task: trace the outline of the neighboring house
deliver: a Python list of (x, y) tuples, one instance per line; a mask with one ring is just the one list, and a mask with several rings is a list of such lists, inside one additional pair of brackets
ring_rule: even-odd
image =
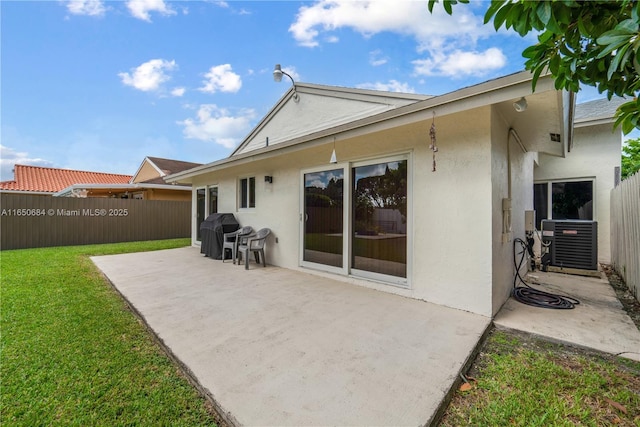
[(152, 157), (145, 157), (135, 174), (131, 177), (126, 184), (114, 185), (106, 185), (98, 183), (77, 182), (63, 189), (54, 195), (60, 197), (105, 197), (155, 200), (191, 201), (191, 186), (167, 184), (164, 180), (165, 176), (193, 168), (202, 165), (197, 163)]
[(536, 226), (540, 230), (540, 221), (544, 219), (569, 219), (592, 220), (598, 222), (598, 261), (602, 263), (611, 263), (610, 237), (610, 193), (620, 179), (622, 132), (620, 128), (613, 129), (615, 110), (626, 101), (622, 98), (615, 98), (611, 101), (602, 99), (576, 105), (575, 111), (573, 144), (569, 148), (566, 158), (562, 158), (541, 154), (534, 170), (534, 204), (536, 212)]
[[(287, 268), (321, 272), (357, 284), (492, 317), (510, 296), (514, 277), (513, 238), (524, 238), (525, 210), (533, 210), (534, 165), (539, 153), (565, 157), (572, 139), (573, 94), (555, 90), (550, 76), (540, 77), (534, 94), (531, 90), (531, 73), (522, 72), (439, 96), (429, 97), (298, 83), (289, 90), (229, 157), (166, 177), (167, 182), (191, 184), (194, 189), (194, 210), (204, 210), (194, 216), (192, 236), (196, 245), (199, 219), (213, 212), (208, 195), (215, 195), (217, 212), (232, 212), (241, 224), (273, 229), (267, 248), (268, 263)], [(200, 205), (195, 202), (199, 190), (206, 196)], [(520, 101), (517, 112), (513, 104), (525, 97), (528, 108)], [(329, 163), (335, 149), (336, 163)]]
[(47, 195), (58, 197), (71, 197), (110, 198), (185, 201), (191, 201), (191, 186), (168, 184), (163, 180), (165, 176), (193, 168), (202, 165), (197, 163), (166, 159), (155, 157), (146, 157), (143, 161), (134, 175), (124, 175), (32, 166), (15, 165), (14, 172), (14, 181), (8, 181), (0, 183), (0, 191)]
[(0, 192), (9, 193), (23, 193), (35, 195), (54, 195), (60, 191), (76, 183), (89, 183), (110, 186), (127, 184), (131, 180), (132, 176), (126, 175), (65, 169), (15, 164), (14, 169), (14, 180), (8, 181), (0, 182)]

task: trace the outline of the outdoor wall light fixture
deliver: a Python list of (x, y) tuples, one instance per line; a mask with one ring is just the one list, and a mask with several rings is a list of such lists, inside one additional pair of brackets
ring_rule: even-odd
[(273, 177), (271, 176), (266, 176), (265, 175), (264, 180), (266, 183), (271, 183), (269, 184), (273, 183)]
[(334, 136), (333, 143), (333, 149), (330, 160), (330, 164), (334, 164), (337, 163), (337, 158), (335, 148), (335, 138)]
[(291, 75), (283, 71), (280, 64), (276, 64), (273, 73), (274, 81), (277, 82), (281, 82), (283, 74), (284, 75), (285, 75), (291, 79), (293, 87), (293, 99), (295, 103), (299, 102), (299, 96), (296, 90), (295, 83)]
[(523, 112), (527, 109), (528, 105), (526, 100), (525, 97), (522, 97), (521, 99), (513, 103), (513, 106), (516, 112), (521, 113), (519, 112)]

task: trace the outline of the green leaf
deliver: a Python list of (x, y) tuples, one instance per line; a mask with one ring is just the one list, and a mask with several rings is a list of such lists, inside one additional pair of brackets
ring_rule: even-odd
[(633, 34), (622, 33), (617, 30), (612, 30), (602, 34), (601, 36), (596, 39), (596, 43), (601, 46), (612, 45), (616, 45), (625, 43), (631, 38)]
[(611, 80), (613, 73), (617, 72), (620, 64), (627, 60), (630, 52), (628, 45), (621, 48), (613, 58), (609, 67), (607, 74), (607, 78)]
[(452, 14), (452, 6), (450, 1), (446, 0), (443, 1), (443, 6), (446, 12), (450, 15)]
[(541, 74), (545, 68), (544, 66), (538, 66), (534, 71), (532, 81), (532, 92), (535, 92), (537, 82)]
[(544, 25), (548, 24), (550, 20), (552, 12), (551, 6), (550, 2), (543, 1), (545, 2), (541, 2), (537, 8), (536, 13), (537, 16)]
[[(492, 0), (490, 5), (486, 12), (485, 13), (484, 20), (484, 24), (487, 24), (492, 19), (505, 3), (505, 0)], [(495, 25), (495, 20), (494, 23)]]
[[(501, 25), (502, 26), (509, 15), (511, 11), (511, 6), (510, 4), (506, 4), (498, 10), (494, 18), (494, 27), (496, 31), (500, 29)], [(507, 28), (509, 28), (508, 25)]]
[(540, 50), (541, 52), (541, 46), (539, 45), (533, 45), (528, 47), (522, 52), (522, 56), (525, 58), (537, 58), (539, 55)]
[(637, 32), (639, 27), (637, 22), (636, 22), (632, 19), (627, 19), (623, 21), (622, 21), (617, 25), (616, 25), (615, 29), (620, 31), (620, 32), (629, 34), (633, 34)]
[(582, 36), (588, 36), (589, 34), (589, 32), (586, 27), (584, 23), (584, 19), (581, 17), (580, 17), (577, 22), (579, 31)]

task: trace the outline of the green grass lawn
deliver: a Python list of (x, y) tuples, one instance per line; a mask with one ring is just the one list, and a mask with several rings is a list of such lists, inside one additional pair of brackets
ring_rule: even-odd
[[(125, 425), (172, 426), (214, 425), (213, 417), (206, 402), (188, 382), (91, 262), (89, 256), (174, 248), (189, 245), (189, 239), (7, 251), (0, 252), (0, 426), (95, 425), (116, 426)], [(493, 331), (469, 373), (477, 380), (470, 391), (457, 391), (442, 420), (442, 426), (496, 426), (601, 425), (640, 426), (640, 363), (543, 342), (526, 336)]]
[(92, 263), (88, 256), (154, 250), (187, 246), (190, 239), (4, 251), (0, 252), (0, 327), (0, 424), (4, 426), (15, 425), (33, 426), (56, 425), (138, 425), (169, 426), (215, 425), (206, 402), (182, 375)]
[(468, 374), (475, 379), (470, 390), (457, 392), (447, 410), (441, 423), (443, 427), (467, 425), (482, 426), (640, 426), (640, 363), (610, 355), (573, 348), (540, 340), (525, 334), (493, 331)]

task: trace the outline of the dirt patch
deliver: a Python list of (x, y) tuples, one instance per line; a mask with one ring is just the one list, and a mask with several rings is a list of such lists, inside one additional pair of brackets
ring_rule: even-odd
[(615, 291), (617, 296), (627, 313), (633, 321), (638, 329), (640, 330), (640, 303), (631, 293), (621, 276), (609, 265), (602, 265), (603, 269), (608, 279), (610, 284)]

